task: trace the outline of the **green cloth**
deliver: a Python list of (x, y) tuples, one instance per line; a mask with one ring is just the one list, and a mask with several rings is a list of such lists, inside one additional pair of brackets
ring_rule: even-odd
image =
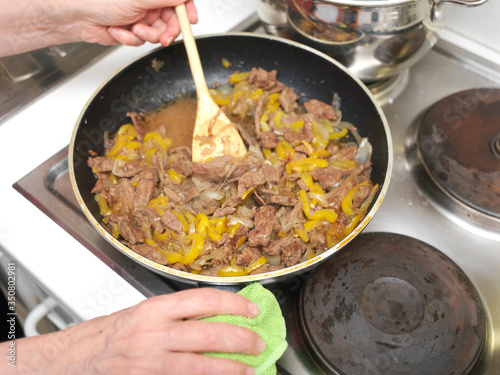
[(256, 303), (260, 309), (258, 316), (254, 318), (250, 318), (233, 315), (221, 315), (202, 319), (208, 321), (224, 322), (249, 328), (258, 333), (261, 338), (265, 341), (266, 345), (264, 352), (257, 356), (238, 353), (205, 353), (211, 356), (225, 358), (242, 362), (251, 365), (255, 370), (256, 375), (273, 375), (277, 373), (276, 362), (287, 348), (285, 322), (279, 305), (274, 295), (268, 290), (258, 283), (254, 283), (247, 286), (238, 293)]

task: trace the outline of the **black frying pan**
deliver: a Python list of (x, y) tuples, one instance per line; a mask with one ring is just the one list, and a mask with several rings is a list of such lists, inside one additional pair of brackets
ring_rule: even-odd
[[(156, 109), (165, 103), (182, 95), (193, 94), (195, 90), (184, 46), (180, 41), (168, 47), (158, 49), (134, 61), (113, 76), (99, 88), (83, 110), (74, 130), (69, 149), (69, 167), (72, 186), (85, 215), (96, 229), (116, 248), (142, 265), (164, 276), (183, 281), (206, 283), (218, 285), (246, 283), (259, 281), (265, 284), (281, 278), (297, 275), (314, 267), (350, 242), (369, 222), (380, 205), (387, 190), (392, 168), (392, 145), (388, 126), (382, 111), (364, 85), (333, 59), (311, 48), (286, 40), (269, 36), (244, 33), (234, 33), (201, 37), (197, 38), (197, 44), (208, 86), (226, 82), (229, 75), (235, 71), (248, 71), (253, 67), (261, 67), (267, 70), (278, 69), (278, 80), (304, 94), (301, 100), (317, 99), (331, 104), (334, 93), (340, 95), (343, 120), (354, 123), (362, 137), (368, 137), (374, 149), (372, 178), (381, 188), (365, 218), (354, 231), (334, 247), (307, 261), (285, 269), (265, 274), (230, 278), (202, 276), (178, 271), (156, 263), (139, 255), (112, 237), (100, 224), (101, 216), (96, 202), (91, 192), (96, 180), (91, 170), (86, 163), (90, 149), (102, 155), (104, 151), (103, 138), (104, 130), (114, 134), (120, 126), (131, 121), (125, 114), (130, 111), (144, 112)], [(221, 63), (222, 58), (228, 59), (232, 64), (227, 70)], [(162, 64), (161, 69), (154, 69), (154, 62)]]

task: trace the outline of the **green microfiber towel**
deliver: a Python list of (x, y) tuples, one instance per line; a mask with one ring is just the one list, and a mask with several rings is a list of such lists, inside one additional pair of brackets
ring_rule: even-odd
[(258, 316), (254, 318), (250, 318), (233, 315), (221, 315), (202, 319), (208, 321), (224, 322), (241, 326), (252, 329), (259, 334), (266, 344), (266, 348), (260, 355), (256, 356), (238, 353), (205, 353), (211, 356), (225, 358), (242, 362), (251, 365), (255, 370), (256, 375), (273, 375), (277, 373), (276, 362), (287, 348), (285, 322), (278, 302), (273, 294), (268, 290), (258, 283), (254, 283), (247, 286), (238, 293), (256, 303), (260, 309)]

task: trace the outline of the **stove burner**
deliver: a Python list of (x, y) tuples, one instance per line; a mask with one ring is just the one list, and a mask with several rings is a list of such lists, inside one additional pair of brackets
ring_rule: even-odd
[(310, 275), (300, 292), (299, 311), (301, 328), (310, 347), (328, 373), (353, 375), (360, 374), (467, 374), (474, 368), (480, 356), (485, 339), (485, 318), (480, 298), (470, 280), (454, 262), (442, 253), (428, 244), (407, 236), (387, 233), (367, 233), (359, 236), (340, 252), (332, 257), (315, 272)]
[(487, 215), (500, 218), (500, 89), (484, 88), (464, 91), (449, 96), (436, 103), (422, 118), (417, 135), (417, 144), (420, 156), (431, 178), (443, 189), (464, 204)]

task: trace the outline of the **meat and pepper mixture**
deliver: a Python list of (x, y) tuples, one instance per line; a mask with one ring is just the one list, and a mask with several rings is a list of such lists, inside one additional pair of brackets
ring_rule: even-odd
[(366, 138), (361, 138), (353, 125), (341, 121), (336, 95), (331, 105), (312, 98), (299, 106), (299, 95), (277, 80), (277, 72), (254, 68), (249, 72), (236, 72), (229, 77), (229, 83), (210, 90), (213, 97), (236, 125), (249, 150), (245, 158), (217, 157), (205, 163), (191, 162), (191, 149), (185, 146), (174, 147), (163, 126), (149, 132), (147, 114), (129, 113), (131, 124), (123, 125), (113, 137), (106, 135), (105, 154), (101, 157), (92, 152), (88, 162), (98, 180), (93, 189), (102, 216), (102, 223), (112, 235), (137, 253), (153, 261), (182, 271), (212, 276), (238, 276), (268, 272), (291, 266), (311, 258), (333, 246), (350, 233), (365, 215), (379, 188), (371, 182), (371, 146)]

